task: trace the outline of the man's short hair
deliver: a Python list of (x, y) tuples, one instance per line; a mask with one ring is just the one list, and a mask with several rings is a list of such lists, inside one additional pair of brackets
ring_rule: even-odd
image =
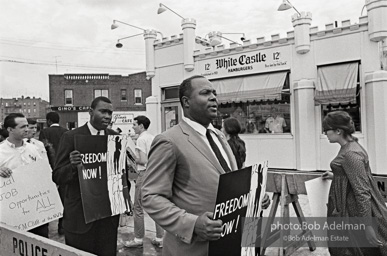
[(199, 75), (195, 75), (183, 80), (184, 81), (180, 84), (179, 89), (179, 97), (181, 105), (183, 106), (182, 96), (183, 98), (183, 96), (190, 97), (190, 96), (192, 92), (192, 80), (198, 78), (206, 78), (203, 76)]
[(25, 116), (21, 113), (10, 113), (4, 120), (4, 128), (7, 129), (8, 127), (15, 128), (16, 126), (15, 118), (24, 118)]
[(102, 96), (96, 98), (92, 101), (91, 105), (91, 109), (95, 109), (95, 108), (98, 104), (101, 100), (102, 101), (106, 103), (110, 103), (110, 104), (112, 103), (110, 99), (106, 97)]
[(9, 134), (6, 128), (2, 129), (0, 129), (0, 137), (1, 135), (4, 139), (8, 137), (9, 135)]
[(31, 118), (27, 118), (27, 121), (29, 125), (31, 124), (32, 125), (37, 124), (37, 121), (36, 120)]
[(60, 119), (60, 117), (58, 113), (56, 112), (49, 112), (48, 114), (47, 112), (46, 118), (47, 122), (49, 120), (53, 123), (59, 123)]
[(146, 116), (141, 115), (134, 118), (134, 120), (136, 120), (138, 125), (142, 124), (144, 127), (144, 129), (148, 129), (148, 126), (149, 128), (151, 122), (150, 121)]

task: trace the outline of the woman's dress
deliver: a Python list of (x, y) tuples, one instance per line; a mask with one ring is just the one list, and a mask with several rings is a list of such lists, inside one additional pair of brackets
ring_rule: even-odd
[[(368, 156), (366, 152), (357, 141), (352, 141), (342, 146), (338, 154), (331, 163), (331, 168), (334, 175), (329, 193), (328, 210), (328, 217), (359, 217), (368, 218), (375, 217), (378, 222), (377, 229), (374, 229), (378, 237), (385, 245), (387, 238), (387, 209), (383, 198), (371, 173)], [(376, 248), (362, 248), (356, 246), (360, 239), (366, 239), (365, 232), (363, 232), (363, 237), (356, 236), (354, 239), (351, 239), (353, 247), (339, 248), (330, 247), (329, 250), (332, 256), (339, 255), (387, 255), (387, 245)], [(350, 231), (341, 231), (347, 234)]]

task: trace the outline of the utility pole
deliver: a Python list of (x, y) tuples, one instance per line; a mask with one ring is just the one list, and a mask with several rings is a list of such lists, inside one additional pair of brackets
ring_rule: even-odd
[(58, 64), (57, 66), (58, 62), (57, 58), (62, 56), (54, 56), (55, 60), (56, 72), (57, 75), (58, 71)]

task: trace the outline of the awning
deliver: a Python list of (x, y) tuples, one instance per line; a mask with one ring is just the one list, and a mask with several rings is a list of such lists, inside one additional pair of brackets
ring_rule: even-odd
[(243, 102), (251, 101), (272, 100), (281, 100), (281, 92), (286, 78), (287, 72), (280, 72), (276, 73), (252, 76), (232, 78), (212, 81), (212, 83), (217, 92), (217, 98), (220, 103)]
[(356, 101), (356, 91), (358, 72), (358, 63), (345, 63), (347, 64), (332, 65), (318, 68), (318, 73), (316, 89), (315, 94), (315, 104), (335, 104), (342, 103), (340, 104), (355, 103)]

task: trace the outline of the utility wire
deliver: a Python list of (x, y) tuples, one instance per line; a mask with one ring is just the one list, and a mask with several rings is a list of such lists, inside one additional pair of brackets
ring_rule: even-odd
[(41, 65), (39, 66), (54, 66), (71, 67), (76, 68), (93, 69), (97, 69), (120, 70), (124, 71), (131, 70), (144, 70), (144, 69), (136, 67), (126, 67), (128, 68), (122, 67), (102, 66), (83, 65), (79, 64), (74, 64), (58, 63), (42, 62), (24, 61), (8, 59), (0, 59), (0, 62), (6, 62), (18, 64)]
[(33, 40), (17, 39), (19, 40), (4, 38), (0, 37), (0, 44), (2, 44), (22, 47), (46, 49), (51, 50), (75, 51), (80, 52), (102, 53), (115, 54), (121, 54), (124, 52), (134, 52), (134, 54), (145, 55), (145, 48), (132, 48), (129, 46), (133, 44), (128, 44), (128, 46), (119, 50), (114, 47), (115, 41), (104, 41), (103, 43), (107, 43), (111, 44), (111, 47), (94, 47), (86, 46), (88, 47), (80, 46), (68, 45), (51, 43), (45, 42), (31, 41)]

